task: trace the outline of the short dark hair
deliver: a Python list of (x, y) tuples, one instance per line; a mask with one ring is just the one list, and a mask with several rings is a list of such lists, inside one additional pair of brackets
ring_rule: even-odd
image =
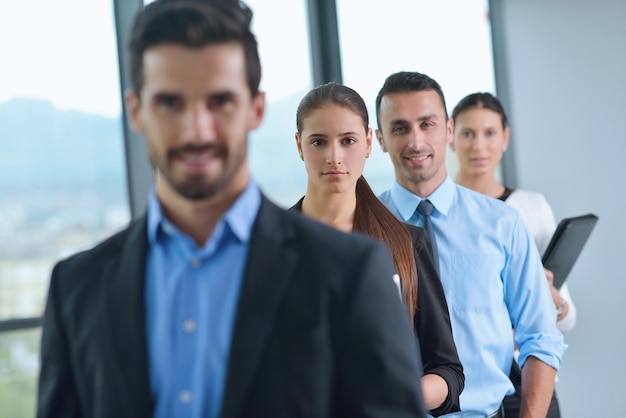
[(453, 120), (456, 122), (458, 116), (463, 112), (470, 109), (478, 108), (482, 108), (490, 110), (500, 115), (502, 122), (503, 129), (508, 128), (508, 119), (503, 106), (499, 100), (495, 96), (490, 93), (484, 92), (479, 92), (468, 95), (460, 100), (453, 110), (452, 115)]
[(252, 96), (258, 95), (261, 73), (261, 68), (256, 39), (250, 28), (253, 12), (244, 2), (237, 0), (156, 0), (142, 9), (136, 14), (132, 27), (128, 48), (132, 86), (135, 91), (139, 92), (143, 86), (143, 55), (148, 48), (161, 44), (170, 43), (193, 48), (200, 48), (209, 44), (236, 41), (243, 45), (246, 64), (247, 80)]
[(346, 108), (361, 117), (366, 131), (369, 127), (369, 119), (366, 105), (362, 97), (352, 88), (334, 82), (330, 82), (319, 86), (311, 90), (301, 99), (296, 112), (296, 124), (298, 133), (302, 133), (302, 128), (303, 120), (309, 116), (313, 111), (327, 105), (337, 105)]
[(383, 97), (388, 94), (433, 90), (437, 92), (441, 99), (447, 120), (447, 113), (444, 95), (440, 86), (435, 80), (424, 74), (417, 72), (410, 72), (404, 71), (392, 74), (387, 77), (376, 98), (376, 113), (378, 129), (380, 129), (380, 107)]

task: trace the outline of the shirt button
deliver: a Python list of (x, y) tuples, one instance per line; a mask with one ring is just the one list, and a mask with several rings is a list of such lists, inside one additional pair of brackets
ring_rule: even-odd
[(188, 333), (192, 333), (196, 330), (197, 326), (195, 321), (192, 319), (188, 319), (182, 322), (184, 323), (182, 324), (184, 332)]
[(201, 265), (201, 261), (197, 258), (192, 258), (190, 262), (191, 266), (195, 268), (199, 267)]
[(162, 228), (165, 233), (169, 235), (173, 235), (174, 232), (172, 228), (169, 224), (166, 223), (162, 223)]
[(187, 404), (191, 403), (192, 399), (192, 392), (189, 390), (181, 390), (179, 394), (179, 401), (183, 404)]

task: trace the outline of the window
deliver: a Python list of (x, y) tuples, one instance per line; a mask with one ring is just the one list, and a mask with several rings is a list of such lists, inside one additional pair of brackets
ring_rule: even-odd
[[(386, 0), (383, 8), (357, 0), (337, 0), (337, 8), (344, 83), (359, 92), (369, 107), (371, 127), (376, 128), (375, 98), (386, 77), (396, 71), (417, 71), (428, 75), (438, 81), (444, 92), (449, 113), (461, 98), (468, 94), (478, 91), (495, 92), (495, 86), (488, 5), (486, 0), (449, 0), (427, 1)], [(394, 178), (392, 165), (388, 155), (383, 154), (378, 145), (374, 145), (372, 154), (369, 159), (364, 174), (375, 191), (379, 193), (389, 188)], [(448, 172), (454, 177), (458, 166), (456, 157), (450, 149), (447, 153)]]
[[(262, 66), (261, 89), (266, 92), (266, 113), (262, 126), (250, 135), (249, 155), (252, 174), (266, 195), (279, 204), (288, 207), (294, 204), (305, 193), (307, 177), (303, 162), (299, 159), (294, 136), (296, 129), (296, 110), (299, 102), (312, 86), (312, 80), (306, 9), (305, 0), (287, 1), (248, 0), (247, 3), (254, 12), (253, 29), (257, 38)], [(276, 10), (279, 6), (282, 19), (276, 19)]]
[[(3, 146), (0, 155), (0, 303), (0, 325), (19, 319), (39, 317), (43, 312), (52, 265), (60, 258), (90, 246), (125, 225), (129, 219), (123, 152), (121, 108), (112, 2), (107, 0), (85, 2), (78, 0), (61, 0), (53, 2), (37, 0), (29, 2), (3, 2), (0, 6), (0, 37), (6, 41), (2, 43), (3, 66), (0, 81), (0, 134)], [(40, 329), (0, 332), (0, 402), (3, 412), (12, 411), (10, 416), (33, 416)]]

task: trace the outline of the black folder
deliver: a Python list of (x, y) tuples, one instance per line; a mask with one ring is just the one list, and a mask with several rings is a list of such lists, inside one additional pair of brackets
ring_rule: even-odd
[(598, 217), (593, 214), (585, 215), (563, 219), (559, 224), (543, 256), (542, 260), (544, 267), (552, 271), (554, 275), (554, 285), (558, 290), (562, 286), (576, 261), (596, 224)]

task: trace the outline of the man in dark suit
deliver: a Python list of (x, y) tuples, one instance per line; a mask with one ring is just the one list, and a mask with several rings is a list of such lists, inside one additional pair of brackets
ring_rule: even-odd
[(131, 126), (144, 136), (156, 180), (150, 195), (147, 214), (94, 248), (59, 262), (53, 270), (43, 325), (37, 415), (43, 417), (420, 417), (425, 415), (419, 384), (421, 365), (407, 316), (391, 277), (394, 273), (388, 251), (383, 245), (362, 236), (343, 234), (275, 206), (265, 198), (250, 177), (247, 162), (247, 135), (261, 123), (264, 111), (264, 94), (259, 92), (260, 66), (255, 37), (250, 31), (251, 11), (237, 0), (157, 0), (138, 13), (133, 26), (130, 47), (133, 88), (126, 97)]

